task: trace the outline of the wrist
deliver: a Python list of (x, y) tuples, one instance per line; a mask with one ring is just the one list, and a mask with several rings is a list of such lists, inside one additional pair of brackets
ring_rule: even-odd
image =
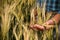
[(56, 24), (58, 24), (60, 20), (60, 14), (57, 14), (52, 18), (53, 22), (54, 20)]

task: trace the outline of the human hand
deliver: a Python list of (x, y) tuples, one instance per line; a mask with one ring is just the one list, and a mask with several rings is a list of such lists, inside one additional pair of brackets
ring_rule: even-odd
[(32, 25), (29, 26), (34, 30), (38, 30), (42, 31), (45, 30), (44, 26), (36, 24)]
[(54, 21), (51, 19), (47, 21), (42, 25), (44, 25), (46, 30), (50, 30), (48, 29), (53, 28), (54, 24)]
[(34, 24), (33, 26), (33, 24), (29, 26), (34, 30), (37, 30), (44, 31), (45, 29), (48, 30), (53, 27), (54, 23), (53, 20), (49, 20), (47, 21), (42, 25)]

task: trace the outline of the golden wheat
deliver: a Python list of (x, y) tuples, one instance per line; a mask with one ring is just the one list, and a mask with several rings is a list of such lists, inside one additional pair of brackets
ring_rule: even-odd
[[(0, 17), (2, 18), (0, 20), (3, 20), (1, 21), (1, 31), (0, 32), (1, 34), (0, 35), (3, 35), (0, 37), (1, 40), (53, 40), (53, 36), (52, 35), (53, 35), (53, 28), (50, 29), (50, 30), (46, 30), (42, 32), (42, 31), (32, 30), (32, 29), (30, 29), (29, 25), (30, 25), (30, 22), (31, 24), (35, 24), (35, 23), (39, 24), (39, 25), (48, 26), (50, 27), (52, 26), (53, 27), (53, 25), (46, 25), (42, 23), (46, 22), (47, 20), (49, 20), (52, 15), (52, 13), (51, 14), (50, 13), (45, 14), (45, 5), (46, 5), (46, 3), (43, 3), (43, 7), (42, 8), (39, 5), (36, 5), (36, 0), (3, 0), (3, 3), (0, 4), (2, 4), (0, 7)], [(34, 9), (37, 7), (37, 13), (39, 14), (37, 15), (37, 20), (35, 19), (35, 16), (34, 16)], [(56, 27), (55, 28), (56, 29), (56, 40), (58, 40), (58, 28), (57, 25), (55, 25)], [(36, 22), (36, 21), (38, 21)], [(47, 39), (47, 38), (49, 38)], [(3, 6), (2, 5), (3, 5)], [(1, 7), (2, 6), (2, 7)], [(44, 18), (44, 19), (43, 18)]]

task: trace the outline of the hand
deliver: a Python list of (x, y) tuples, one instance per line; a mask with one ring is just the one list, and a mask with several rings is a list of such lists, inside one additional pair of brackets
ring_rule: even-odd
[[(60, 20), (59, 16), (60, 18), (60, 14), (56, 14), (53, 18), (49, 20), (44, 23), (43, 26), (37, 24), (36, 24), (29, 26), (33, 29), (42, 30), (46, 30), (44, 29), (48, 30), (54, 26), (50, 26), (55, 24), (53, 20), (52, 19), (56, 19), (55, 20), (57, 24)], [(47, 26), (44, 27), (45, 24)]]
[(55, 22), (51, 19), (52, 20), (49, 20), (42, 25), (46, 25), (45, 29), (46, 27), (46, 30), (48, 30), (53, 27), (54, 23)]
[[(33, 24), (29, 26), (34, 30), (37, 30), (44, 31), (45, 29), (48, 30), (54, 26), (50, 26), (53, 25), (54, 21), (53, 23), (53, 20), (49, 20), (42, 25), (34, 24), (33, 26)], [(45, 24), (45, 28), (44, 26)]]
[(32, 25), (29, 26), (34, 30), (41, 30), (41, 31), (45, 30), (44, 26), (36, 24)]

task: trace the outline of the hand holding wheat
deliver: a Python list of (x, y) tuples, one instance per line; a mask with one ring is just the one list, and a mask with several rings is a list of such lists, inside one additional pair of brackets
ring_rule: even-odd
[(53, 27), (53, 22), (54, 24), (53, 20), (49, 20), (42, 25), (37, 24), (31, 25), (29, 26), (33, 29), (36, 29), (42, 31), (46, 29), (47, 30), (48, 30)]

